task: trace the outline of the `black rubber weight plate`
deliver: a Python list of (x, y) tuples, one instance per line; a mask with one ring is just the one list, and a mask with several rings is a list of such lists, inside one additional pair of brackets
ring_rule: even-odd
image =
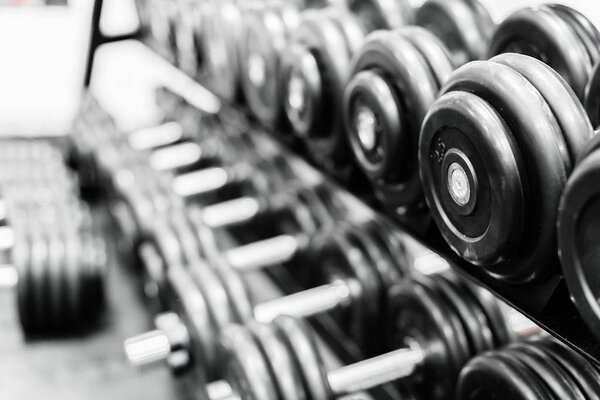
[(248, 323), (247, 326), (258, 343), (268, 363), (271, 373), (278, 388), (279, 395), (281, 400), (304, 400), (306, 397), (300, 373), (296, 368), (296, 363), (288, 350), (286, 345), (277, 334), (273, 325), (267, 324), (262, 324), (253, 321)]
[(266, 360), (249, 330), (241, 326), (233, 325), (226, 329), (221, 338), (221, 345), (224, 351), (225, 376), (227, 380), (231, 385), (234, 392), (241, 398), (272, 400), (279, 400), (277, 389)]
[(557, 399), (562, 399), (585, 400), (584, 396), (569, 376), (563, 373), (561, 368), (557, 365), (555, 361), (542, 351), (539, 350), (535, 345), (523, 344), (518, 343), (510, 346), (508, 350), (514, 357), (520, 360), (533, 370), (544, 382)]
[(520, 362), (500, 352), (491, 352), (474, 359), (462, 370), (457, 385), (456, 400), (486, 400), (490, 399), (501, 400), (554, 400), (553, 396), (549, 393), (541, 381), (533, 372)]
[(319, 353), (309, 328), (305, 322), (291, 317), (282, 316), (275, 319), (273, 322), (281, 339), (285, 342), (294, 359), (305, 386), (305, 390), (308, 396), (308, 400), (318, 400), (331, 398), (331, 390), (328, 384), (326, 373)]
[(562, 367), (563, 371), (573, 379), (589, 400), (595, 400), (600, 399), (600, 374), (590, 362), (577, 353), (555, 340), (545, 340), (539, 342), (539, 345), (544, 348), (553, 359)]
[(418, 378), (416, 382), (435, 382), (435, 385), (431, 384), (420, 385), (419, 392), (425, 393), (425, 398), (444, 399), (453, 391), (457, 375), (469, 356), (469, 350), (465, 332), (459, 317), (432, 288), (435, 284), (430, 277), (420, 277), (404, 281), (390, 290), (389, 330), (387, 343), (390, 350), (406, 346), (405, 340), (411, 338), (417, 341), (426, 352), (430, 345), (435, 346), (436, 351), (428, 352), (424, 365), (420, 370), (422, 375)]

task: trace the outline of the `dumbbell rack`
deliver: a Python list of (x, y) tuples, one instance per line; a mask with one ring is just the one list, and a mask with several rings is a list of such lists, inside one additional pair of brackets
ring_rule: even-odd
[[(571, 300), (564, 281), (558, 278), (554, 278), (547, 282), (522, 285), (513, 285), (500, 282), (486, 275), (478, 268), (465, 262), (453, 253), (445, 244), (432, 242), (431, 246), (444, 257), (461, 273), (490, 290), (509, 304), (523, 313), (557, 338), (588, 357), (600, 365), (600, 343), (590, 331), (585, 324)], [(99, 28), (99, 23), (103, 0), (95, 0), (90, 51), (89, 50), (86, 80), (86, 86), (90, 82), (92, 71), (91, 67), (96, 49), (102, 44), (127, 39), (139, 37), (138, 32), (114, 38), (108, 38), (102, 35)], [(324, 317), (316, 318), (319, 332), (327, 339), (328, 343), (344, 356), (352, 358), (356, 356), (356, 349), (351, 346), (341, 344), (339, 330), (332, 321)], [(291, 280), (286, 278), (285, 272), (270, 273), (276, 282), (285, 291), (294, 289), (291, 285)], [(363, 210), (368, 207), (365, 203), (348, 193), (347, 204), (351, 209), (359, 209)], [(269, 132), (274, 141), (286, 135), (281, 132)], [(308, 163), (304, 161), (303, 166), (312, 172), (320, 173), (314, 170)], [(237, 109), (242, 113), (246, 112), (241, 109)], [(338, 186), (340, 192), (344, 190)]]

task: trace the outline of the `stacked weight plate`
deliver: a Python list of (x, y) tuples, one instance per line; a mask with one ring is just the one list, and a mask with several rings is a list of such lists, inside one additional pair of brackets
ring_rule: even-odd
[(65, 331), (82, 326), (94, 320), (98, 316), (103, 300), (102, 284), (106, 260), (104, 244), (92, 222), (90, 210), (79, 198), (78, 183), (74, 174), (67, 169), (62, 152), (58, 147), (42, 140), (2, 140), (0, 159), (2, 174), (0, 178), (0, 191), (2, 195), (2, 259), (4, 276), (14, 276), (13, 282), (5, 281), (15, 285), (20, 321), (26, 333), (46, 331)]

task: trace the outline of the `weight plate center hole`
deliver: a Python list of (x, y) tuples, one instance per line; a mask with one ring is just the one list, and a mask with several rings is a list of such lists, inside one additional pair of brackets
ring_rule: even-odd
[(362, 105), (358, 107), (355, 122), (355, 128), (361, 145), (366, 151), (370, 152), (374, 150), (377, 144), (377, 117), (371, 108)]

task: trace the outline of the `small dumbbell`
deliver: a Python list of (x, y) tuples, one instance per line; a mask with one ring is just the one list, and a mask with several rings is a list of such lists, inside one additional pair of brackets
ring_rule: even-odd
[[(318, 348), (308, 326), (300, 320), (285, 316), (277, 317), (271, 326), (251, 324), (246, 328), (235, 326), (225, 331), (222, 339), (225, 362), (223, 368), (226, 380), (207, 385), (209, 394), (215, 385), (230, 385), (235, 398), (284, 398), (287, 391), (306, 394), (307, 397), (329, 399), (370, 389), (380, 385), (398, 380), (404, 380), (418, 398), (443, 399), (453, 392), (461, 367), (474, 355), (512, 341), (538, 335), (540, 329), (512, 309), (502, 307), (499, 302), (488, 293), (473, 287), (465, 288), (466, 283), (440, 276), (435, 280), (419, 279), (399, 285), (392, 297), (397, 302), (389, 325), (398, 346), (391, 352), (331, 371), (324, 367)], [(270, 358), (275, 348), (286, 357)], [(290, 383), (296, 384), (291, 391)], [(487, 335), (486, 341), (479, 341)], [(285, 364), (276, 361), (286, 360)]]
[(589, 144), (568, 182), (561, 200), (558, 216), (558, 235), (559, 253), (563, 273), (572, 298), (586, 323), (597, 336), (600, 325), (600, 314), (598, 300), (599, 289), (597, 282), (597, 273), (596, 269), (600, 247), (596, 241), (599, 224), (598, 189), (597, 180), (600, 175), (600, 136), (596, 135)]
[[(561, 2), (561, 4), (546, 4), (534, 7), (522, 8), (511, 14), (498, 25), (490, 43), (489, 52), (490, 56), (508, 52), (525, 54), (537, 58), (550, 66), (563, 77), (572, 88), (579, 99), (583, 99), (586, 86), (590, 80), (594, 65), (600, 60), (600, 32), (590, 19), (600, 22), (596, 17), (598, 11), (595, 4), (587, 2)], [(495, 4), (488, 4), (490, 9), (498, 8), (502, 9), (509, 5)], [(563, 4), (572, 4), (573, 8), (567, 6)], [(586, 11), (585, 15), (579, 11)]]
[(487, 61), (469, 63), (456, 71), (445, 86), (440, 98), (431, 107), (423, 123), (419, 146), (420, 173), (428, 205), (440, 231), (453, 250), (466, 260), (500, 280), (518, 282), (544, 279), (557, 271), (556, 242), (556, 221), (560, 197), (575, 162), (582, 153), (594, 132), (582, 106), (571, 89), (551, 68), (534, 58), (517, 54), (504, 54)]
[(555, 340), (546, 339), (514, 344), (502, 349), (489, 352), (473, 358), (463, 369), (459, 377), (455, 398), (459, 400), (467, 399), (472, 400), (492, 397), (499, 400), (508, 399), (600, 399), (600, 369), (589, 360)]
[(442, 84), (451, 74), (453, 65), (446, 47), (428, 31), (418, 27), (406, 27), (393, 31), (375, 32), (356, 55), (351, 79), (346, 88), (344, 98), (344, 121), (352, 150), (359, 166), (367, 175), (373, 184), (377, 198), (391, 214), (405, 222), (421, 220), (426, 209), (422, 192), (418, 171), (417, 149), (420, 127), (430, 105), (435, 101)]

